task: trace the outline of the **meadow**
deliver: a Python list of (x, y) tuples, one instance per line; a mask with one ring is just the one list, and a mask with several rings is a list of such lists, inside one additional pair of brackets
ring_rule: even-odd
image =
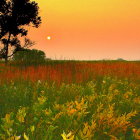
[(52, 60), (40, 65), (34, 65), (16, 64), (12, 63), (7, 65), (0, 63), (0, 136), (0, 140), (139, 140), (140, 138), (140, 62), (116, 61), (54, 61)]

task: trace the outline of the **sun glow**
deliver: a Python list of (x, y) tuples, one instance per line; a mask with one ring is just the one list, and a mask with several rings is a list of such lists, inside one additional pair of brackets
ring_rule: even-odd
[(47, 36), (47, 40), (51, 40), (51, 36)]

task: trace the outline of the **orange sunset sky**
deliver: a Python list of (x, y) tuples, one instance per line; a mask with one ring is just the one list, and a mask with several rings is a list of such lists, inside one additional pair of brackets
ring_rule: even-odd
[[(140, 59), (140, 0), (34, 0), (39, 4), (40, 10), (40, 15), (42, 18), (42, 22), (41, 26), (37, 29), (31, 28), (29, 34), (30, 39), (36, 42), (34, 48), (42, 50), (46, 52), (46, 56), (55, 59), (78, 59), (82, 60), (103, 59), (113, 59), (122, 58), (132, 60)], [(46, 39), (49, 36), (51, 36), (51, 40)]]

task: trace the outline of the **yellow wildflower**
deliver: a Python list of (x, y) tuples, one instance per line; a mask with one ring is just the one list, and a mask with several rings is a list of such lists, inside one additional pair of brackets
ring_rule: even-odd
[(59, 104), (55, 104), (54, 107), (56, 110), (60, 110), (61, 109), (61, 105)]
[(29, 140), (28, 136), (24, 133), (24, 138), (25, 140)]
[(78, 110), (74, 109), (70, 109), (69, 111), (68, 109), (68, 115), (72, 115)]
[(39, 97), (38, 96), (38, 100), (40, 104), (44, 104), (46, 102), (47, 98), (43, 96)]
[(15, 139), (13, 140), (20, 140), (21, 138), (21, 136), (15, 136)]
[(64, 113), (62, 112), (58, 112), (60, 113), (56, 114), (54, 118), (51, 119), (54, 121), (60, 117), (62, 117), (60, 116)]
[(62, 135), (61, 133), (61, 135), (63, 139), (64, 140), (74, 140), (74, 135), (71, 133), (73, 132), (71, 132), (67, 134), (66, 134), (64, 131)]
[(7, 124), (8, 122), (9, 125), (13, 125), (14, 121), (15, 120), (11, 120), (11, 114), (6, 114), (5, 119)]
[(32, 133), (34, 132), (35, 128), (34, 126), (31, 126), (30, 129)]
[(25, 119), (24, 121), (26, 114), (26, 108), (24, 107), (20, 109), (19, 108), (17, 115), (16, 116), (19, 121), (19, 122), (24, 123)]

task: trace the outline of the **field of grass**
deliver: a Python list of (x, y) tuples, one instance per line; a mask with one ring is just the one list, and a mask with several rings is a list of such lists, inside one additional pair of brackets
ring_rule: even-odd
[(12, 64), (6, 66), (1, 63), (0, 66), (0, 135), (0, 140), (139, 140), (140, 138), (140, 62), (98, 61), (93, 62), (91, 61), (51, 61), (39, 66), (28, 65), (24, 66)]

